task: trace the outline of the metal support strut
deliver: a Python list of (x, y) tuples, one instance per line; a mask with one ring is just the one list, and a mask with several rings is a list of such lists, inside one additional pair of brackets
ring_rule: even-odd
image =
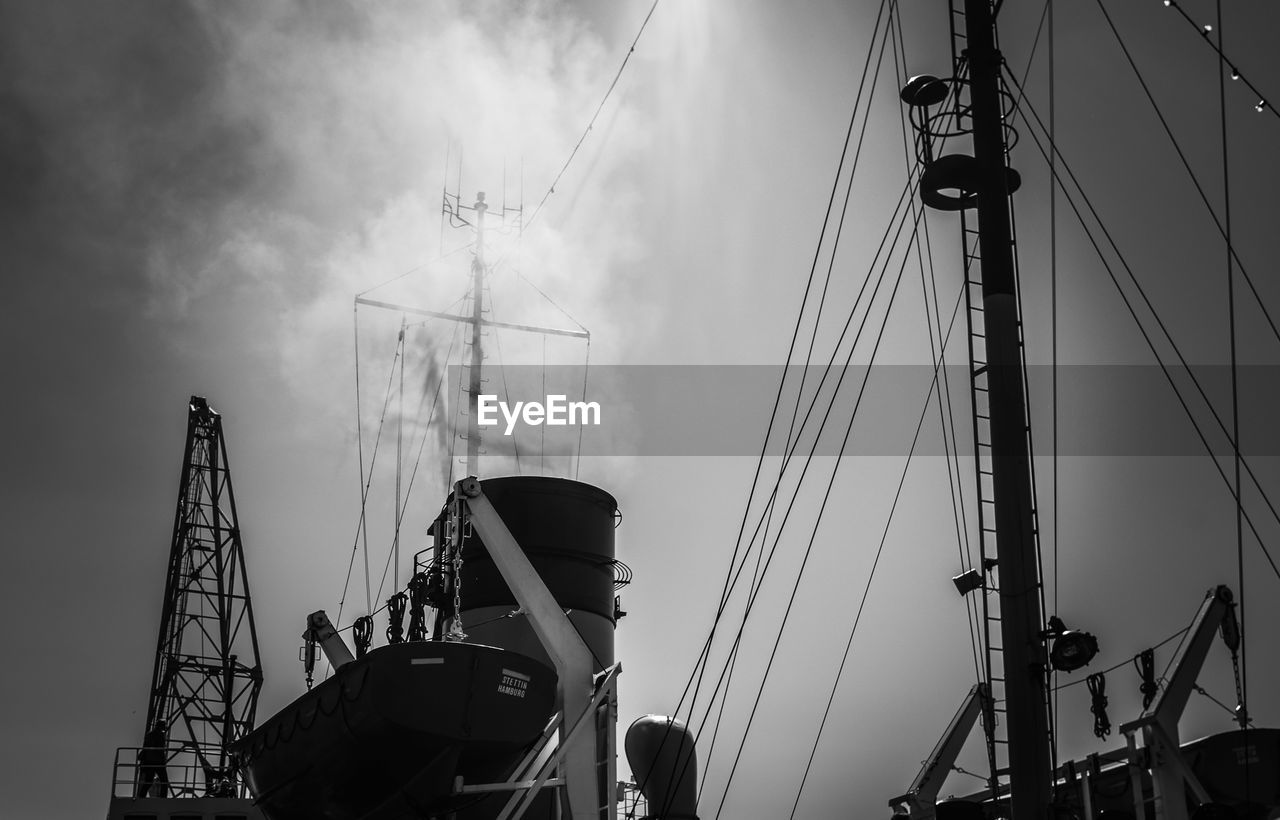
[(473, 476), (456, 483), (453, 533), (462, 533), (468, 523), (482, 541), (502, 577), (527, 616), (534, 633), (550, 657), (558, 675), (558, 698), (563, 715), (575, 717), (575, 723), (566, 733), (561, 720), (559, 747), (517, 806), (507, 808), (522, 813), (538, 788), (547, 784), (552, 765), (559, 761), (572, 820), (599, 820), (602, 808), (608, 807), (608, 817), (616, 816), (616, 805), (609, 794), (603, 794), (597, 773), (599, 732), (606, 732), (606, 749), (613, 749), (614, 721), (597, 721), (595, 715), (605, 697), (612, 712), (612, 685), (621, 666), (614, 664), (598, 685), (593, 676), (592, 654), (482, 490), (481, 482)]

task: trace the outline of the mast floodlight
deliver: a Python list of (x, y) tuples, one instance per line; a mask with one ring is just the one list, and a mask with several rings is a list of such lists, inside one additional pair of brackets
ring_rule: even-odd
[(909, 105), (916, 107), (925, 107), (941, 103), (947, 96), (950, 90), (947, 82), (931, 75), (917, 75), (909, 80), (900, 93), (900, 98)]
[(1050, 665), (1057, 671), (1066, 672), (1073, 672), (1089, 664), (1099, 651), (1097, 639), (1090, 633), (1078, 630), (1067, 630), (1062, 620), (1056, 616), (1050, 616), (1049, 621), (1049, 629), (1043, 634), (1048, 638), (1053, 638), (1054, 642), (1049, 654)]
[(974, 567), (965, 572), (952, 578), (953, 583), (961, 596), (964, 596), (984, 586), (984, 579), (982, 573)]

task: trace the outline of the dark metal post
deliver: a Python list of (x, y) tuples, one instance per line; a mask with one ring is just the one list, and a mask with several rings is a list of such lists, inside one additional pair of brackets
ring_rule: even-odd
[(1034, 530), (1030, 458), (1013, 251), (1000, 80), (1002, 57), (995, 44), (995, 23), (990, 0), (965, 0), (965, 8), (974, 150), (979, 174), (978, 219), (989, 390), (995, 525), (1000, 584), (1001, 627), (1004, 662), (1012, 820), (1043, 820), (1047, 815), (1052, 774), (1038, 564)]
[(477, 243), (475, 256), (472, 262), (473, 284), (472, 346), (469, 379), (467, 453), (467, 476), (479, 476), (478, 462), (481, 438), (478, 421), (478, 400), (482, 385), (482, 374), (483, 352), (482, 345), (483, 305), (483, 294), (485, 267), (484, 246), (484, 223), (486, 210), (485, 193), (477, 193), (477, 200), (474, 206), (477, 216)]

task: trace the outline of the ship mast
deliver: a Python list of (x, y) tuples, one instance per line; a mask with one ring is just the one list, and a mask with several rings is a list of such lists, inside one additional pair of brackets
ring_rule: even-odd
[(1010, 804), (1013, 820), (1040, 820), (1048, 815), (1052, 769), (1041, 599), (1031, 477), (1031, 460), (1010, 207), (1010, 173), (1006, 164), (1007, 149), (1000, 85), (1003, 58), (996, 46), (995, 23), (991, 0), (964, 1), (977, 189), (978, 235), (989, 405), (995, 540), (1000, 582), (999, 597), (1010, 782)]
[[(590, 333), (584, 329), (577, 330), (499, 321), (485, 317), (486, 307), (484, 297), (488, 267), (486, 256), (486, 214), (490, 209), (484, 192), (477, 192), (474, 204), (469, 206), (463, 204), (459, 193), (445, 190), (443, 197), (442, 212), (452, 227), (468, 227), (475, 231), (476, 243), (471, 265), (472, 308), (468, 313), (449, 313), (375, 299), (362, 295), (355, 297), (355, 305), (384, 309), (406, 314), (441, 319), (469, 326), (471, 351), (467, 367), (466, 475), (479, 476), (479, 461), (482, 450), (482, 435), (479, 420), (479, 400), (483, 390), (484, 334), (487, 328), (581, 339), (590, 342)], [(501, 204), (495, 210), (497, 233), (504, 233), (513, 222), (518, 228), (523, 218), (523, 208)], [(468, 211), (475, 215), (469, 219)]]
[(472, 336), (468, 391), (468, 420), (466, 476), (479, 476), (478, 466), (481, 438), (478, 421), (479, 411), (478, 400), (482, 386), (482, 366), (483, 362), (482, 335), (483, 292), (485, 268), (484, 247), (484, 232), (486, 205), (484, 192), (478, 192), (474, 208), (476, 215), (476, 251), (472, 261), (473, 289), (474, 293), (471, 326)]
[[(1043, 820), (1047, 817), (1053, 776), (1045, 640), (1025, 375), (1010, 196), (1019, 186), (1019, 175), (1008, 166), (1008, 144), (1001, 73), (1004, 61), (996, 43), (996, 23), (992, 0), (953, 0), (951, 7), (955, 77), (950, 84), (929, 76), (914, 77), (902, 92), (917, 132), (917, 154), (923, 168), (920, 179), (921, 200), (934, 209), (960, 212), (965, 258), (965, 291), (969, 308), (971, 379), (983, 563), (998, 579), (982, 576), (987, 655), (984, 710), (994, 796), (998, 796), (1001, 776), (1007, 775), (1012, 820)], [(948, 135), (971, 138), (972, 154), (937, 155)], [(1001, 768), (994, 735), (1000, 723), (1005, 731), (1007, 768)], [(956, 32), (956, 20), (963, 16), (964, 33)], [(971, 227), (975, 209), (977, 229)]]

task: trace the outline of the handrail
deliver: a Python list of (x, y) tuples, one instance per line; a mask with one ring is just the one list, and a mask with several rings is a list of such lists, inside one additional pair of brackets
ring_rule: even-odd
[[(157, 747), (118, 747), (113, 760), (111, 790), (112, 797), (223, 797), (250, 798), (246, 783), (233, 771), (220, 772), (207, 768), (200, 760), (218, 757), (221, 748), (214, 744), (194, 744), (188, 743), (171, 743)], [(163, 765), (144, 760), (143, 752), (162, 752), (165, 756)]]

